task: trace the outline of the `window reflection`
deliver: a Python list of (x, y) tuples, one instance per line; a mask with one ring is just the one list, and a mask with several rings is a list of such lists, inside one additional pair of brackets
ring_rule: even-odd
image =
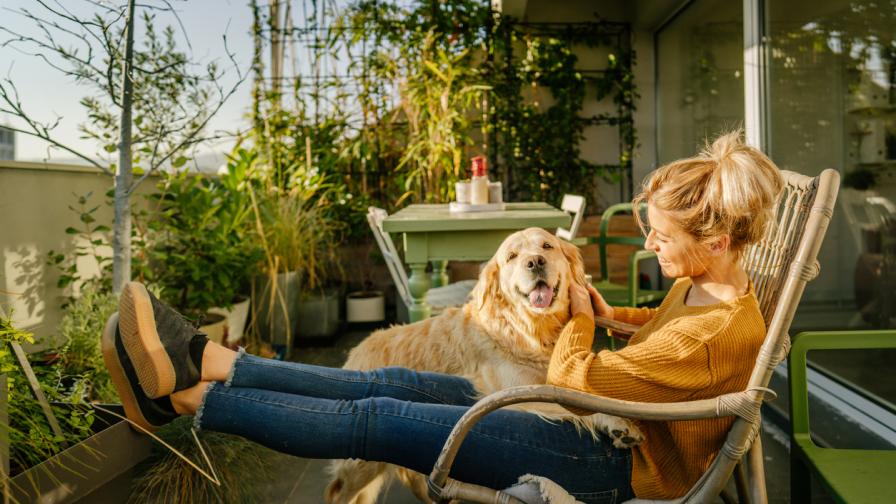
[[(823, 273), (808, 286), (793, 323), (793, 333), (809, 329), (864, 329), (896, 327), (896, 136), (896, 0), (875, 1), (819, 0), (767, 1), (768, 15), (768, 144), (771, 157), (783, 168), (813, 176), (829, 166), (841, 170), (842, 186), (834, 216), (819, 257)], [(896, 360), (894, 351), (844, 351), (812, 352), (808, 358), (816, 369), (890, 408), (896, 401), (896, 378), (889, 372)]]
[(700, 0), (694, 2), (657, 35), (657, 54), (658, 160), (661, 164), (692, 155), (710, 138), (721, 132), (742, 125), (744, 113), (743, 52), (743, 8), (740, 3), (720, 0)]

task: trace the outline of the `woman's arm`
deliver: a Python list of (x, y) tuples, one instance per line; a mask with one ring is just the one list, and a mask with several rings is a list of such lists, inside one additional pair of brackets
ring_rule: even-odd
[(592, 352), (593, 327), (583, 315), (577, 315), (565, 328), (553, 352), (548, 371), (547, 383), (608, 397), (632, 401), (661, 402), (686, 400), (694, 391), (712, 385), (712, 376), (709, 366), (709, 353), (706, 344), (678, 331), (668, 330), (636, 345), (630, 345), (616, 352), (608, 351)]
[(604, 351), (596, 353), (591, 351), (594, 336), (593, 309), (588, 295), (584, 288), (574, 286), (570, 291), (572, 318), (561, 333), (552, 355), (548, 371), (548, 383), (609, 397), (628, 400), (651, 402), (685, 400), (694, 390), (708, 386), (712, 380), (709, 368), (709, 354), (705, 343), (674, 329), (659, 329), (664, 334), (654, 334), (651, 338), (636, 345), (630, 345), (618, 352)]
[(656, 314), (657, 310), (656, 308), (643, 307), (614, 307), (614, 315), (613, 319), (617, 321), (641, 326), (648, 322)]

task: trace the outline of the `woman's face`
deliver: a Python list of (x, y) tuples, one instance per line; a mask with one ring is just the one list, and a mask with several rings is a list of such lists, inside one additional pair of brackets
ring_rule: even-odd
[(654, 205), (648, 204), (647, 212), (648, 232), (644, 247), (656, 253), (663, 275), (669, 278), (692, 277), (697, 277), (705, 273), (708, 257), (708, 251), (689, 234), (679, 227), (667, 212), (654, 207)]

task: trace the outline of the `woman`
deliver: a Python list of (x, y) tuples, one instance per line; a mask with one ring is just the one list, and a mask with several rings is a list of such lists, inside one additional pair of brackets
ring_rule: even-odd
[[(624, 400), (658, 402), (696, 400), (744, 389), (766, 330), (750, 282), (736, 261), (745, 247), (761, 238), (782, 183), (778, 169), (764, 154), (741, 143), (739, 132), (722, 136), (698, 156), (662, 166), (646, 181), (636, 202), (647, 201), (646, 248), (655, 251), (664, 275), (678, 280), (659, 308), (612, 308), (592, 289), (571, 286), (571, 321), (564, 329), (552, 355), (548, 383)], [(193, 415), (198, 428), (236, 434), (292, 455), (319, 458), (356, 458), (389, 462), (428, 474), (453, 425), (474, 402), (475, 390), (465, 378), (393, 368), (363, 372), (268, 360), (229, 350), (210, 341), (134, 282), (124, 289), (120, 303), (120, 320), (113, 316), (104, 335), (104, 356), (129, 418), (150, 429), (181, 415)], [(582, 502), (604, 502), (609, 498), (675, 498), (685, 493), (717, 454), (732, 419), (639, 423), (647, 439), (633, 450), (614, 449), (608, 440), (579, 433), (571, 423), (550, 424), (527, 412), (500, 410), (478, 423), (464, 442), (451, 474), (459, 480), (502, 489), (527, 472), (552, 479)], [(592, 352), (595, 313), (614, 320), (643, 325), (623, 350)]]

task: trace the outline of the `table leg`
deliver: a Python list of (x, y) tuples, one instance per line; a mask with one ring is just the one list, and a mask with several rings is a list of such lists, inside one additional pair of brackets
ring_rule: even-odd
[(439, 260), (437, 261), (431, 261), (432, 266), (431, 283), (431, 287), (439, 287), (449, 285), (449, 277), (447, 273), (448, 260)]
[(429, 306), (426, 302), (426, 294), (430, 287), (430, 279), (426, 274), (426, 263), (409, 263), (411, 274), (408, 280), (409, 290), (412, 297), (412, 305), (408, 307), (409, 319), (411, 323), (426, 319), (430, 316), (431, 311)]

